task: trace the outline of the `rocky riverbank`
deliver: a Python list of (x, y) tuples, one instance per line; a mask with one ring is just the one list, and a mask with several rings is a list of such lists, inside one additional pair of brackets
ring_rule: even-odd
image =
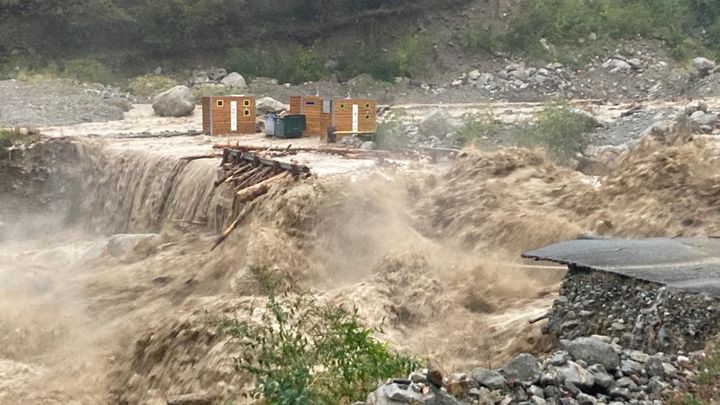
[(665, 403), (671, 399), (695, 389), (694, 379), (698, 374), (697, 366), (705, 357), (704, 352), (649, 355), (643, 352), (624, 348), (617, 344), (615, 339), (605, 336), (593, 336), (560, 341), (558, 350), (547, 356), (539, 358), (527, 353), (518, 355), (500, 369), (475, 368), (470, 374), (459, 373), (443, 376), (439, 370), (432, 367), (411, 374), (405, 379), (392, 379), (369, 395), (366, 405), (426, 404), (431, 405), (480, 404), (531, 404), (538, 405), (551, 404), (574, 405), (617, 404), (627, 403), (648, 405)]

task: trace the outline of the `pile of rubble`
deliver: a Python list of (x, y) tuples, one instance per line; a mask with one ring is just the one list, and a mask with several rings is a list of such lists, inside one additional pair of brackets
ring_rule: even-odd
[(450, 84), (454, 87), (466, 85), (485, 90), (491, 93), (501, 93), (510, 90), (522, 90), (532, 87), (542, 88), (554, 91), (561, 91), (570, 85), (570, 78), (572, 73), (564, 68), (562, 64), (558, 63), (552, 63), (540, 68), (526, 66), (523, 62), (508, 64), (505, 68), (494, 74), (475, 70), (463, 75)]
[(555, 302), (548, 324), (544, 327), (544, 331), (562, 339), (573, 338), (594, 333), (609, 335), (625, 347), (652, 353), (703, 349), (707, 338), (720, 333), (718, 318), (720, 311), (720, 301), (708, 295), (674, 289), (657, 284), (600, 271), (573, 269), (567, 273), (558, 298)]
[(211, 68), (206, 70), (195, 70), (192, 77), (187, 83), (189, 87), (199, 86), (210, 87), (216, 87), (220, 89), (229, 88), (240, 90), (247, 88), (247, 83), (244, 77), (240, 74), (236, 72), (229, 73), (225, 68)]
[[(607, 174), (607, 170), (616, 167), (619, 157), (625, 152), (633, 150), (644, 140), (658, 141), (662, 143), (672, 144), (679, 139), (690, 139), (690, 135), (720, 135), (720, 116), (717, 111), (712, 111), (703, 100), (694, 100), (681, 109), (665, 108), (657, 110), (638, 108), (626, 112), (616, 121), (600, 129), (592, 135), (594, 139), (593, 143), (583, 152), (584, 166), (578, 168), (587, 174)], [(593, 169), (587, 171), (588, 166)]]
[(581, 405), (633, 403), (642, 404), (658, 404), (694, 388), (693, 379), (698, 374), (694, 365), (705, 357), (702, 352), (685, 355), (681, 353), (673, 356), (661, 354), (651, 355), (638, 351), (624, 349), (604, 336), (592, 336), (560, 341), (560, 349), (545, 358), (539, 359), (530, 354), (519, 354), (501, 369), (475, 368), (470, 376), (460, 373), (445, 377), (434, 367), (411, 374), (407, 379), (394, 379), (381, 386), (367, 398), (367, 405), (426, 404), (451, 405), (458, 404), (548, 404)]

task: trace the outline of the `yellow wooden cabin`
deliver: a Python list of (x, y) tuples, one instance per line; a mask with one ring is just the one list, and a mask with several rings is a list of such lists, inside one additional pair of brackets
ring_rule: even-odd
[(202, 98), (203, 122), (203, 133), (212, 136), (226, 136), (231, 135), (254, 134), (256, 131), (256, 102), (254, 97), (250, 96), (211, 96)]
[(333, 128), (336, 135), (340, 138), (347, 135), (370, 135), (376, 132), (377, 119), (376, 115), (377, 101), (373, 99), (335, 99), (316, 96), (291, 96), (289, 114), (300, 114), (306, 116), (306, 129), (303, 136), (319, 136), (323, 139), (327, 138), (329, 128)]

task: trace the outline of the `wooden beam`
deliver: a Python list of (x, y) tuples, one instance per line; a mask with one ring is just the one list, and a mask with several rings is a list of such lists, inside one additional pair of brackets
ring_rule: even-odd
[(269, 192), (272, 187), (283, 180), (290, 178), (289, 173), (285, 172), (274, 176), (259, 183), (243, 189), (237, 192), (237, 198), (239, 202), (244, 203), (251, 201)]
[(235, 220), (235, 221), (228, 226), (224, 231), (216, 240), (210, 250), (211, 252), (216, 249), (219, 245), (223, 243), (227, 238), (248, 215), (250, 211), (249, 207), (245, 207)]

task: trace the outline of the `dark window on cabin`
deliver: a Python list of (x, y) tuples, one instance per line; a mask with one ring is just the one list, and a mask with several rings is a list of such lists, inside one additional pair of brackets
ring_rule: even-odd
[(224, 100), (217, 100), (217, 107), (222, 107), (220, 108), (224, 107)]

